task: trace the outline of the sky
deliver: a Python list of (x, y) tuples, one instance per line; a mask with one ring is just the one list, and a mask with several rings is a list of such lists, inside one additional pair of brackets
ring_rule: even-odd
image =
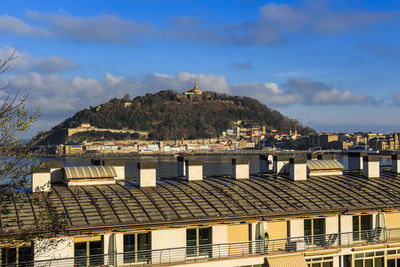
[[(182, 92), (192, 88), (196, 79), (201, 90), (253, 97), (270, 107), (319, 131), (346, 132), (364, 131), (385, 132), (400, 132), (400, 23), (400, 1), (320, 0), (300, 1), (216, 0), (126, 0), (44, 1), (0, 0), (0, 58), (4, 59), (15, 51), (15, 59), (11, 62), (7, 71), (0, 76), (0, 85), (10, 82), (12, 92), (18, 91), (29, 96), (25, 104), (31, 112), (40, 107), (40, 117), (24, 136), (30, 137), (40, 130), (48, 130), (79, 110), (104, 103), (113, 97), (122, 98), (127, 92), (133, 97), (168, 89)], [(0, 97), (4, 97), (7, 93), (2, 91)]]

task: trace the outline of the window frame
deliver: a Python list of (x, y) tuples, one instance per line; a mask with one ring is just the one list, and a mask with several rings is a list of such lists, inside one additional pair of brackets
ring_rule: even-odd
[[(151, 250), (152, 240), (152, 238), (151, 231), (147, 232), (143, 232), (127, 233), (123, 235), (123, 256), (124, 254), (123, 261), (125, 263), (136, 263), (145, 262), (150, 261), (148, 260), (146, 255), (144, 256), (140, 255), (139, 251), (142, 251)], [(139, 235), (148, 235), (147, 238), (149, 242), (148, 243), (149, 248), (143, 250), (139, 250)], [(125, 238), (128, 237), (133, 237), (134, 243), (133, 248), (133, 250), (126, 251), (125, 247), (129, 247), (128, 246), (125, 242)]]
[[(101, 258), (94, 258), (94, 256), (99, 255), (104, 255), (104, 240), (102, 235), (100, 238), (96, 237), (78, 238), (74, 239), (74, 266), (90, 266), (94, 265), (91, 263), (95, 262), (95, 265), (103, 265), (104, 263), (104, 258), (100, 259)], [(91, 254), (91, 243), (98, 243), (96, 242), (100, 242), (101, 246), (101, 253), (99, 254)], [(79, 244), (85, 244), (85, 248), (86, 254), (85, 256), (76, 256), (76, 245), (78, 245)], [(86, 264), (82, 262), (77, 262), (77, 257), (85, 257)], [(96, 261), (100, 260), (100, 264)], [(79, 258), (78, 260), (84, 260)]]
[[(364, 233), (364, 231), (370, 231), (373, 229), (373, 216), (370, 214), (361, 214), (359, 215), (353, 215), (352, 218), (352, 240), (356, 242), (361, 242), (367, 240), (369, 237), (369, 232), (367, 232), (367, 234)], [(363, 223), (363, 218), (365, 218), (368, 217), (369, 227), (369, 229), (362, 229)], [(355, 225), (355, 219), (357, 218), (358, 223), (357, 224), (359, 225)]]
[[(186, 257), (197, 257), (202, 256), (207, 257), (207, 256), (211, 257), (211, 251), (204, 250), (203, 245), (212, 245), (212, 227), (199, 227), (195, 228), (187, 228), (186, 231)], [(208, 239), (209, 243), (204, 244), (200, 244), (200, 230), (202, 230), (203, 229), (208, 229), (209, 233), (208, 234)], [(188, 231), (190, 231), (191, 230), (195, 230), (196, 232), (196, 244), (194, 245), (188, 246)], [(194, 253), (188, 248), (192, 248), (190, 247), (194, 247)]]
[[(313, 218), (311, 219), (305, 219), (304, 222), (304, 233), (305, 241), (307, 246), (322, 246), (324, 242), (324, 238), (320, 238), (326, 234), (326, 219), (324, 218)], [(320, 233), (316, 234), (315, 221), (317, 220), (321, 220), (322, 222), (322, 229), (323, 233)], [(306, 234), (306, 230), (308, 232), (306, 229), (306, 222), (310, 222), (310, 228), (309, 232), (312, 234)]]
[(5, 250), (11, 249), (15, 249), (15, 262), (6, 262), (7, 266), (10, 264), (15, 264), (15, 266), (18, 266), (19, 263), (28, 262), (26, 261), (19, 261), (21, 260), (20, 257), (21, 254), (19, 249), (26, 248), (30, 249), (31, 254), (30, 257), (31, 259), (27, 261), (29, 262), (34, 261), (34, 257), (33, 244), (32, 242), (29, 243), (25, 243), (15, 246), (10, 247), (6, 246), (4, 246), (0, 247), (0, 266), (3, 266), (3, 249), (7, 249)]

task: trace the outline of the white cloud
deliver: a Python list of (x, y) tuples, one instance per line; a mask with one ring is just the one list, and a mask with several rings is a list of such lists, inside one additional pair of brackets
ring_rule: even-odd
[(25, 22), (20, 19), (7, 15), (2, 15), (4, 16), (0, 16), (0, 32), (12, 33), (13, 34), (27, 36), (46, 37), (50, 37), (51, 33), (44, 29), (34, 26), (32, 26)]
[(287, 41), (290, 32), (316, 34), (335, 34), (371, 26), (380, 23), (397, 23), (399, 15), (399, 11), (385, 12), (378, 12), (366, 10), (338, 10), (331, 7), (324, 1), (307, 1), (302, 3), (286, 4), (267, 3), (259, 9), (259, 17), (251, 20), (238, 22), (232, 21), (221, 24), (195, 17), (187, 16), (181, 16), (167, 19), (162, 27), (123, 18), (110, 14), (99, 14), (92, 16), (78, 16), (61, 12), (55, 13), (44, 13), (36, 11), (27, 11), (27, 20), (5, 15), (0, 17), (0, 31), (12, 33), (18, 35), (43, 37), (60, 38), (81, 42), (114, 43), (127, 43), (136, 42), (148, 37), (158, 39), (171, 39), (209, 44), (252, 45), (271, 45)]
[[(34, 111), (39, 106), (42, 114), (37, 125), (44, 125), (44, 121), (49, 121), (54, 127), (54, 121), (59, 123), (79, 110), (104, 103), (115, 97), (121, 97), (127, 93), (134, 97), (167, 89), (171, 89), (182, 92), (193, 88), (194, 80), (198, 80), (200, 89), (204, 91), (213, 91), (235, 95), (248, 96), (275, 107), (295, 104), (314, 105), (350, 105), (369, 102), (370, 98), (362, 94), (353, 93), (347, 90), (343, 91), (333, 88), (325, 84), (305, 79), (292, 79), (281, 85), (272, 82), (262, 83), (253, 83), (228, 85), (225, 76), (212, 74), (197, 74), (182, 72), (175, 75), (156, 73), (147, 75), (141, 80), (132, 77), (116, 76), (106, 72), (102, 81), (78, 76), (70, 79), (66, 79), (58, 74), (50, 73), (45, 74), (33, 72), (3, 76), (2, 78), (11, 82), (13, 89), (17, 89), (26, 94), (30, 94), (27, 103), (28, 109)], [(44, 129), (34, 126), (32, 131)]]
[(17, 51), (13, 48), (9, 47), (0, 47), (0, 58), (6, 58), (10, 56), (14, 53), (14, 58), (9, 66), (9, 71), (20, 72), (33, 71), (41, 73), (52, 73), (67, 70), (73, 70), (79, 68), (79, 64), (73, 60), (65, 58), (54, 56), (50, 56), (46, 58), (38, 57), (34, 57), (26, 53), (21, 52)]
[(302, 78), (290, 79), (280, 87), (275, 83), (261, 83), (237, 84), (232, 86), (232, 91), (234, 94), (251, 96), (259, 100), (264, 103), (274, 105), (306, 104), (307, 105), (349, 105), (365, 103), (371, 100), (368, 96), (360, 93), (353, 93), (348, 90), (341, 91), (331, 87), (323, 83)]
[(113, 15), (105, 14), (89, 17), (80, 17), (67, 14), (49, 13), (44, 13), (28, 11), (27, 14), (33, 20), (38, 21), (47, 26), (54, 35), (80, 41), (91, 41), (109, 43), (125, 43), (135, 41), (140, 38), (148, 35), (154, 31), (152, 27), (146, 24), (137, 23), (131, 20), (123, 19)]

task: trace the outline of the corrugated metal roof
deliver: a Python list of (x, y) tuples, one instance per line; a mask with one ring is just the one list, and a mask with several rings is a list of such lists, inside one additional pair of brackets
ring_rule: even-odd
[(310, 171), (319, 170), (339, 170), (344, 169), (344, 167), (341, 163), (336, 160), (308, 160), (306, 164), (307, 164), (308, 169), (312, 170)]
[(271, 267), (307, 267), (307, 266), (304, 255), (298, 254), (296, 255), (271, 257), (267, 257), (268, 266)]
[[(289, 214), (308, 214), (349, 210), (358, 210), (400, 207), (400, 174), (381, 171), (381, 178), (367, 179), (358, 173), (346, 173), (342, 175), (308, 177), (305, 181), (292, 182), (285, 176), (253, 176), (249, 179), (237, 180), (225, 177), (211, 178), (206, 178), (201, 181), (194, 181), (188, 182), (178, 178), (162, 179), (157, 180), (157, 187), (141, 188), (135, 183), (104, 185), (94, 185), (76, 186), (72, 189), (64, 185), (53, 184), (51, 192), (44, 195), (47, 202), (58, 211), (67, 215), (70, 227), (86, 228), (103, 226), (152, 224), (163, 223), (190, 222), (202, 220), (218, 220), (228, 218), (253, 218), (257, 216), (263, 216), (285, 217)], [(17, 231), (34, 224), (39, 220), (36, 203), (32, 201), (28, 194), (21, 192), (16, 192), (15, 203), (11, 202), (7, 207), (10, 213), (1, 215), (0, 227), (9, 226), (7, 230)]]
[(111, 166), (79, 166), (75, 167), (65, 167), (64, 170), (67, 178), (70, 179), (87, 179), (106, 178), (113, 178), (117, 176), (115, 171), (113, 167)]

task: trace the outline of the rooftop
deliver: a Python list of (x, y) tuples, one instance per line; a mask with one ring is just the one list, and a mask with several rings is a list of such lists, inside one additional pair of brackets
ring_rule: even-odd
[[(187, 181), (180, 178), (158, 179), (155, 187), (140, 188), (136, 181), (120, 182), (109, 185), (89, 185), (68, 187), (62, 184), (53, 184), (50, 193), (41, 193), (47, 203), (66, 215), (71, 230), (85, 230), (92, 231), (96, 229), (119, 228), (139, 229), (160, 226), (198, 224), (210, 222), (255, 220), (260, 219), (287, 218), (291, 216), (318, 215), (334, 212), (346, 212), (376, 209), (400, 209), (400, 176), (391, 172), (381, 171), (380, 178), (366, 178), (358, 172), (345, 172), (344, 175), (308, 177), (306, 181), (290, 181), (286, 175), (253, 175), (248, 179), (235, 179), (228, 177), (208, 177), (200, 181)], [(34, 226), (38, 221), (38, 208), (28, 193), (18, 191), (19, 196), (9, 206), (10, 213), (1, 217), (1, 226), (8, 225), (7, 230), (16, 233), (25, 229), (28, 224)]]

